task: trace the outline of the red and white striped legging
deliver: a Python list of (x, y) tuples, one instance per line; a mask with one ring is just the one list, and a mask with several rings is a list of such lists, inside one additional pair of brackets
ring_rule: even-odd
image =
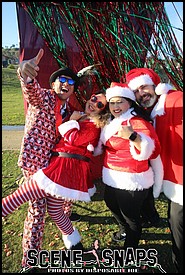
[(33, 179), (34, 178), (30, 177), (29, 180), (22, 185), (12, 194), (2, 199), (2, 217), (4, 217), (11, 213), (20, 206), (24, 203), (30, 200), (34, 200), (45, 197), (47, 198), (47, 209), (48, 213), (55, 223), (63, 235), (70, 235), (72, 234), (74, 230), (71, 222), (68, 216), (64, 214), (66, 203), (65, 199), (52, 197), (45, 193), (45, 191), (41, 190)]

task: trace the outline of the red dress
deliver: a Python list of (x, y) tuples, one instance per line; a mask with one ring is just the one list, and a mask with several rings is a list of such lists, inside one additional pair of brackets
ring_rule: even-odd
[[(37, 172), (33, 176), (40, 188), (44, 190), (48, 194), (54, 196), (71, 200), (90, 201), (90, 197), (95, 193), (96, 189), (93, 183), (93, 178), (90, 169), (90, 163), (83, 160), (72, 158), (67, 158), (63, 157), (53, 156), (51, 158), (49, 166), (47, 168), (41, 169)], [(59, 142), (52, 151), (59, 152), (64, 152), (74, 154), (76, 154), (87, 157), (91, 159), (93, 150), (97, 144), (99, 139), (100, 133), (100, 128), (96, 127), (92, 120), (85, 120), (81, 122), (78, 122), (74, 120), (69, 121), (64, 123), (59, 126), (59, 131), (63, 138)]]

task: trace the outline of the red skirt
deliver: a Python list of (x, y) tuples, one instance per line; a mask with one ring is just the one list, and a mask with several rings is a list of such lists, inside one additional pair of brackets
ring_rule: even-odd
[(90, 197), (96, 192), (96, 188), (93, 182), (93, 178), (90, 169), (89, 163), (85, 161), (71, 158), (56, 157), (52, 157), (49, 165), (47, 168), (41, 169), (35, 173), (33, 177), (36, 181), (40, 189), (44, 190), (46, 193), (59, 198), (61, 197), (66, 199), (73, 200), (86, 201), (90, 201), (91, 199)]

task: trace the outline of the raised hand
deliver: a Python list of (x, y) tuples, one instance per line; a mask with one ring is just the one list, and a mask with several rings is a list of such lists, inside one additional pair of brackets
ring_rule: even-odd
[(28, 76), (31, 79), (33, 79), (38, 75), (39, 67), (38, 65), (44, 53), (44, 50), (42, 49), (40, 49), (37, 55), (33, 58), (29, 60), (25, 60), (20, 63), (20, 68), (21, 74), (24, 79), (25, 80), (26, 80)]
[(120, 127), (118, 132), (118, 136), (121, 137), (125, 139), (129, 139), (130, 136), (134, 131), (131, 125), (129, 120), (127, 120), (127, 125), (121, 125), (121, 127)]
[(84, 112), (74, 111), (70, 117), (70, 120), (77, 120), (77, 121), (83, 117), (87, 116), (86, 115)]

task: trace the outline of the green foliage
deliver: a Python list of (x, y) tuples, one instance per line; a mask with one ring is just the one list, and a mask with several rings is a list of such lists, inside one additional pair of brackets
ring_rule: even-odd
[(24, 108), (24, 102), (22, 93), (19, 80), (18, 81), (16, 69), (4, 68), (2, 68), (2, 124), (5, 125), (24, 125), (25, 121)]
[(7, 57), (11, 60), (12, 58), (14, 59), (18, 59), (19, 57), (19, 48), (15, 48), (13, 44), (9, 49), (8, 47), (4, 48), (2, 46), (2, 55), (5, 55)]
[(11, 64), (10, 65), (9, 64), (7, 68), (10, 69), (15, 69), (15, 65)]

